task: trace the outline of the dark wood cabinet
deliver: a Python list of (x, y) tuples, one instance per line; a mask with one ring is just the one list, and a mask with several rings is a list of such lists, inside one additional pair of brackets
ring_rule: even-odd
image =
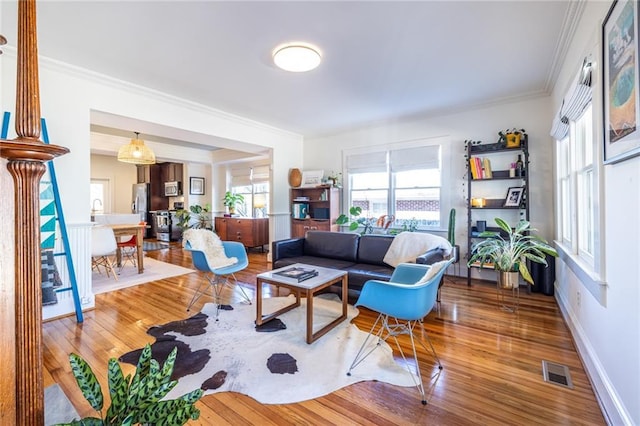
[(137, 183), (150, 183), (151, 181), (151, 166), (149, 165), (137, 165)]
[(306, 232), (310, 230), (333, 231), (338, 231), (339, 229), (335, 222), (340, 213), (340, 189), (329, 185), (320, 185), (322, 186), (307, 188), (291, 188), (290, 192), (292, 216), (291, 229), (291, 238), (301, 238), (305, 236)]
[(183, 163), (162, 163), (164, 182), (175, 182), (173, 181), (182, 182), (183, 180)]
[(224, 217), (215, 217), (215, 231), (222, 241), (236, 241), (240, 242), (247, 247), (262, 247), (269, 243), (268, 230), (268, 218), (246, 218)]

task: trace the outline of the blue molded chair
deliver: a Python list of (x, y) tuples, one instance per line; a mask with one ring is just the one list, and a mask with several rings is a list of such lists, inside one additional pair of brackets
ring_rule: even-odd
[[(346, 374), (350, 375), (352, 370), (367, 358), (375, 349), (379, 347), (381, 342), (393, 338), (406, 366), (408, 371), (421, 394), (423, 405), (427, 403), (414, 340), (419, 340), (423, 347), (427, 351), (424, 341), (428, 342), (439, 369), (443, 368), (432, 344), (424, 329), (423, 320), (429, 313), (435, 305), (439, 284), (447, 268), (453, 263), (454, 258), (431, 265), (405, 263), (398, 265), (391, 277), (389, 282), (374, 280), (370, 280), (365, 283), (355, 306), (362, 306), (380, 313)], [(403, 334), (409, 335), (415, 363), (415, 376), (396, 337)], [(426, 282), (421, 282), (432, 267), (437, 269), (432, 270), (433, 275)], [(376, 343), (367, 347), (367, 343), (373, 335), (377, 338)], [(421, 332), (421, 339), (413, 335), (417, 325)]]
[[(237, 263), (228, 266), (216, 268), (211, 268), (203, 251), (192, 248), (188, 240), (185, 245), (185, 249), (191, 252), (194, 267), (200, 271), (204, 272), (208, 282), (203, 282), (197, 290), (187, 308), (189, 312), (194, 303), (206, 292), (207, 286), (211, 285), (212, 291), (212, 295), (217, 306), (216, 313), (216, 320), (217, 322), (221, 304), (221, 297), (222, 291), (225, 285), (233, 288), (234, 283), (240, 289), (243, 297), (248, 304), (251, 304), (251, 299), (242, 287), (238, 283), (235, 273), (245, 269), (249, 264), (246, 250), (243, 244), (238, 242), (222, 241), (226, 257), (235, 257), (238, 259)], [(230, 281), (233, 280), (233, 284)]]

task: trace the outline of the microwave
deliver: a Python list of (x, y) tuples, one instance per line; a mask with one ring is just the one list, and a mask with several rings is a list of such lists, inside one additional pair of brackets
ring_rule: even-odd
[(178, 196), (182, 194), (180, 182), (174, 181), (172, 182), (165, 182), (164, 187), (164, 195), (167, 196)]

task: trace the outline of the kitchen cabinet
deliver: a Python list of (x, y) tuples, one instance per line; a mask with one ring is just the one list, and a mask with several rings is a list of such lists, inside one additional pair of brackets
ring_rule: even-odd
[(137, 171), (138, 183), (149, 183), (149, 188), (150, 200), (149, 211), (168, 209), (168, 200), (164, 195), (164, 185), (161, 166), (154, 164), (152, 165), (137, 165)]
[(137, 183), (150, 183), (151, 181), (151, 166), (149, 165), (137, 165)]
[(163, 173), (163, 181), (166, 182), (175, 182), (173, 181), (182, 182), (183, 180), (183, 163), (162, 163)]
[(236, 241), (240, 242), (246, 247), (263, 247), (269, 243), (268, 230), (268, 218), (247, 218), (225, 217), (216, 217), (214, 221), (215, 231), (221, 240), (226, 241)]

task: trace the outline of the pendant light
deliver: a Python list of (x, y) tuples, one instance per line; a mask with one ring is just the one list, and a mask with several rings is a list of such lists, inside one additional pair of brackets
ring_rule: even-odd
[(155, 164), (156, 160), (155, 155), (151, 149), (145, 145), (144, 141), (138, 138), (140, 132), (134, 132), (136, 137), (130, 141), (130, 143), (121, 147), (118, 152), (118, 161), (135, 164)]

